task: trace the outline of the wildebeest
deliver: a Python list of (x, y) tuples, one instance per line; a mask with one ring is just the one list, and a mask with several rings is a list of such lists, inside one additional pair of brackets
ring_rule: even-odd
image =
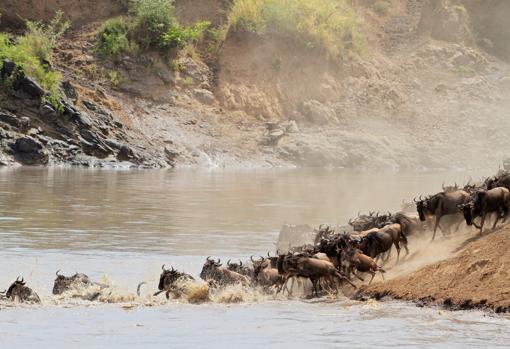
[(95, 282), (92, 282), (88, 276), (82, 273), (75, 273), (74, 275), (67, 277), (61, 274), (59, 274), (60, 270), (56, 271), (56, 276), (52, 293), (55, 295), (59, 295), (67, 291), (74, 289), (76, 290), (85, 289), (89, 287), (98, 286), (100, 291), (93, 292), (92, 294), (79, 296), (81, 298), (86, 300), (93, 301), (97, 299), (101, 294), (100, 290), (107, 288), (109, 286), (107, 285)]
[(212, 280), (215, 283), (222, 286), (239, 283), (245, 285), (249, 285), (250, 281), (247, 277), (236, 272), (231, 271), (221, 265), (221, 260), (215, 261), (207, 257), (202, 269), (200, 276), (203, 280), (208, 281)]
[(239, 261), (239, 263), (231, 263), (229, 259), (227, 262), (227, 268), (228, 270), (236, 272), (249, 278), (252, 279), (254, 278), (254, 266), (252, 265), (244, 265), (242, 261)]
[(337, 291), (335, 280), (345, 281), (355, 288), (357, 287), (342, 274), (338, 271), (332, 263), (327, 261), (309, 257), (304, 255), (293, 255), (289, 254), (280, 256), (278, 262), (278, 271), (283, 277), (282, 282), (276, 293), (280, 292), (290, 278), (295, 277), (301, 277), (308, 278), (312, 283), (314, 295), (318, 296), (318, 284), (320, 279), (324, 279), (334, 286)]
[(391, 213), (383, 214), (381, 215), (378, 211), (377, 213), (373, 212), (369, 212), (369, 214), (360, 215), (359, 212), (357, 217), (348, 221), (349, 225), (352, 226), (353, 230), (359, 232), (366, 231), (375, 228), (380, 228), (383, 224), (387, 222), (391, 216)]
[(167, 299), (169, 299), (169, 294), (172, 293), (177, 297), (181, 296), (183, 291), (182, 283), (195, 280), (191, 275), (178, 271), (171, 267), (171, 269), (165, 269), (165, 265), (163, 264), (159, 282), (158, 287), (158, 291), (153, 295), (156, 296), (164, 292)]
[(486, 185), (487, 190), (493, 189), (498, 187), (502, 187), (506, 188), (510, 190), (510, 173), (509, 173), (505, 171), (493, 177), (488, 178), (485, 183)]
[[(467, 225), (474, 225), (480, 229), (480, 234), (482, 234), (485, 221), (487, 214), (496, 214), (496, 218), (493, 225), (492, 229), (495, 228), (499, 219), (506, 220), (508, 216), (510, 208), (510, 191), (506, 188), (502, 187), (499, 187), (488, 190), (480, 190), (474, 193), (471, 200), (467, 203), (460, 206), (463, 210), (464, 215)], [(479, 227), (474, 222), (475, 217), (481, 217), (481, 222)]]
[(27, 287), (25, 282), (23, 278), (18, 277), (14, 283), (7, 289), (8, 290), (1, 293), (5, 293), (5, 297), (14, 301), (24, 302), (31, 303), (39, 303), (41, 302), (40, 298), (35, 291), (28, 287)]
[(342, 255), (342, 264), (344, 265), (345, 269), (352, 273), (358, 278), (362, 281), (365, 281), (356, 273), (356, 271), (370, 273), (372, 277), (369, 283), (370, 284), (373, 280), (377, 271), (381, 272), (381, 277), (384, 279), (383, 273), (385, 273), (385, 270), (378, 266), (374, 260), (370, 257), (364, 254), (359, 250), (355, 248), (350, 247), (346, 249)]
[(459, 215), (459, 221), (457, 229), (461, 222), (461, 218), (459, 206), (469, 201), (470, 196), (465, 190), (458, 190), (457, 191), (447, 192), (442, 192), (428, 197), (420, 201), (415, 200), (417, 211), (422, 222), (425, 221), (427, 216), (431, 215), (435, 216), (435, 221), (432, 240), (436, 239), (435, 238), (438, 226), (444, 234), (445, 231), (439, 225), (442, 217), (449, 215)]
[[(274, 264), (273, 264), (271, 259), (266, 259), (262, 257), (260, 261), (254, 261), (254, 280), (255, 284), (265, 287), (269, 287), (274, 286), (281, 283), (282, 277), (280, 276), (276, 267), (276, 260)], [(273, 259), (275, 257), (269, 257)]]
[(357, 243), (355, 247), (359, 248), (364, 254), (372, 258), (376, 258), (380, 255), (386, 252), (389, 252), (393, 244), (397, 251), (397, 263), (399, 260), (400, 252), (401, 248), (400, 243), (402, 243), (406, 251), (406, 256), (409, 252), (407, 245), (408, 244), (407, 239), (402, 230), (402, 226), (397, 223), (387, 225), (376, 231), (372, 232), (361, 238), (361, 241)]

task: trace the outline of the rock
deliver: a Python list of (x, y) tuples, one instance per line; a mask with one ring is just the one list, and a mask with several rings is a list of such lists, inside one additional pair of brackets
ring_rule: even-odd
[(128, 161), (136, 158), (136, 156), (134, 150), (130, 147), (126, 145), (122, 145), (117, 155), (117, 160), (122, 161)]
[(3, 61), (2, 68), (0, 71), (0, 77), (3, 79), (10, 77), (14, 71), (16, 67), (16, 64), (13, 62), (7, 59), (4, 59)]
[(56, 118), (58, 115), (58, 114), (52, 106), (46, 103), (46, 104), (43, 105), (40, 112), (43, 117), (51, 120), (52, 119)]
[(164, 150), (164, 151), (167, 161), (172, 167), (175, 166), (177, 158), (180, 156), (180, 153), (166, 146)]
[(70, 81), (66, 80), (62, 82), (62, 90), (63, 90), (66, 97), (70, 99), (73, 103), (76, 103), (78, 97), (75, 89), (72, 85)]
[(17, 160), (24, 164), (29, 165), (47, 164), (49, 159), (48, 153), (42, 144), (38, 140), (34, 138), (29, 136), (25, 136), (17, 139), (14, 144), (13, 149)]
[(13, 83), (13, 89), (17, 91), (21, 91), (30, 98), (39, 100), (46, 95), (46, 92), (36, 81), (29, 77), (25, 76), (24, 72), (20, 71), (18, 72), (19, 76)]
[(315, 100), (310, 100), (303, 103), (301, 107), (301, 112), (306, 118), (310, 122), (314, 124), (322, 125), (332, 123), (338, 123), (335, 111), (331, 108)]
[(195, 89), (193, 93), (194, 93), (195, 98), (202, 103), (207, 105), (211, 105), (214, 104), (215, 100), (214, 94), (210, 91), (203, 89)]
[(8, 112), (2, 111), (0, 111), (0, 122), (1, 122), (5, 123), (14, 127), (19, 127), (19, 119), (13, 114)]
[(287, 122), (286, 127), (286, 132), (289, 133), (299, 133), (300, 131), (297, 124), (295, 120), (291, 120)]
[(113, 153), (113, 150), (100, 139), (98, 135), (91, 131), (87, 129), (83, 129), (79, 131), (81, 137), (79, 137), (83, 150), (85, 154), (97, 157), (101, 159), (105, 158), (109, 155)]

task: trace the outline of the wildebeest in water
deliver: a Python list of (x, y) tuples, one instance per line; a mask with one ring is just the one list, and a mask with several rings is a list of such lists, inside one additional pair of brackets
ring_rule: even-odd
[(15, 301), (30, 303), (39, 303), (41, 302), (40, 298), (35, 291), (30, 288), (26, 286), (26, 283), (23, 278), (18, 277), (14, 283), (5, 291), (1, 292), (1, 293), (5, 294), (5, 298)]
[(79, 295), (76, 297), (86, 300), (93, 301), (97, 299), (101, 294), (101, 290), (109, 286), (100, 283), (92, 282), (88, 276), (82, 273), (76, 273), (73, 275), (68, 277), (61, 274), (59, 269), (56, 273), (56, 277), (53, 288), (52, 293), (55, 295), (60, 295), (64, 293), (72, 290), (79, 291), (86, 291), (88, 287), (98, 286), (99, 290), (92, 292), (94, 293), (88, 294)]

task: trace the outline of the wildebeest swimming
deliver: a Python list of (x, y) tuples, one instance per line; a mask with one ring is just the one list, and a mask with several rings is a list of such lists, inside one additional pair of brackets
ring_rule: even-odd
[[(310, 243), (292, 247), (287, 251), (277, 251), (276, 256), (271, 256), (256, 258), (252, 257), (246, 262), (233, 263), (229, 260), (225, 268), (219, 260), (207, 257), (200, 273), (200, 278), (210, 286), (214, 286), (213, 293), (231, 285), (240, 285), (244, 287), (258, 287), (265, 292), (281, 293), (285, 288), (291, 293), (287, 283), (290, 279), (300, 278), (310, 280), (313, 288), (312, 295), (317, 296), (323, 291), (331, 290), (338, 292), (338, 286), (357, 287), (352, 280), (352, 275), (364, 282), (362, 273), (371, 274), (370, 284), (378, 272), (383, 276), (386, 270), (382, 268), (394, 247), (397, 252), (396, 263), (404, 263), (411, 247), (408, 237), (421, 236), (431, 229), (433, 241), (438, 227), (444, 233), (465, 221), (467, 226), (474, 225), (482, 234), (488, 216), (494, 215), (493, 230), (500, 221), (505, 222), (510, 212), (510, 172), (503, 172), (478, 184), (468, 184), (463, 187), (456, 185), (442, 187), (443, 191), (414, 201), (416, 209), (417, 216), (410, 214), (408, 206), (405, 212), (360, 214), (349, 220), (349, 226), (332, 227), (321, 225)], [(167, 270), (163, 264), (157, 289), (153, 296), (165, 293), (167, 299), (171, 294), (178, 299), (186, 290), (185, 284), (197, 282), (192, 275), (177, 270), (172, 267)], [(90, 301), (97, 300), (100, 291), (108, 286), (90, 280), (86, 274), (79, 273), (69, 276), (64, 276), (57, 271), (52, 290), (53, 295), (60, 295), (73, 289), (87, 289), (92, 286), (98, 287), (99, 291), (81, 298)], [(7, 290), (0, 292), (0, 301), (14, 301), (28, 303), (40, 303), (41, 299), (36, 292), (27, 286), (23, 278), (18, 277)], [(454, 224), (445, 224), (442, 217), (455, 216)], [(400, 251), (403, 246), (407, 254), (400, 260)], [(137, 292), (140, 296), (140, 289), (145, 282), (138, 284)], [(432, 229), (426, 223), (434, 220)]]
[[(65, 276), (61, 274), (59, 269), (56, 273), (56, 277), (53, 288), (52, 293), (55, 295), (60, 295), (66, 292), (71, 291), (75, 291), (79, 293), (73, 295), (73, 297), (91, 301), (95, 300), (101, 295), (101, 291), (109, 286), (96, 282), (92, 282), (88, 276), (82, 273), (76, 273), (71, 276)], [(89, 294), (84, 292), (93, 287), (98, 287), (93, 292)]]
[(11, 284), (7, 290), (2, 292), (5, 296), (5, 298), (15, 301), (26, 303), (39, 303), (41, 302), (40, 298), (37, 293), (27, 286), (23, 278), (18, 277), (15, 282)]

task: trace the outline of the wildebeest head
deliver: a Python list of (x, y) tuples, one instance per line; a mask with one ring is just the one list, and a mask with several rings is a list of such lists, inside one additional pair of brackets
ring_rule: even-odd
[(242, 273), (243, 271), (243, 264), (241, 260), (239, 260), (239, 263), (231, 263), (231, 260), (228, 260), (227, 263), (227, 269), (231, 271), (232, 271), (243, 274)]
[(203, 280), (211, 279), (214, 274), (218, 268), (222, 267), (221, 261), (219, 258), (217, 262), (212, 259), (209, 257), (207, 257), (202, 269), (200, 276)]
[(169, 288), (169, 286), (173, 285), (180, 279), (195, 280), (192, 276), (176, 270), (171, 266), (171, 269), (165, 269), (165, 265), (163, 263), (162, 268), (162, 273), (161, 273), (159, 282), (158, 287), (159, 290), (165, 290)]
[(22, 289), (24, 288), (26, 283), (25, 284), (24, 280), (22, 276), (20, 281), (20, 277), (18, 277), (14, 283), (9, 287), (5, 295), (7, 299), (8, 298), (12, 298), (17, 295), (21, 294)]
[(440, 193), (439, 193), (425, 198), (423, 198), (420, 196), (419, 200), (414, 199), (415, 205), (416, 203), (416, 207), (420, 220), (421, 221), (425, 221), (428, 214), (433, 214), (435, 211), (437, 207), (440, 197), (444, 194)]
[(467, 225), (473, 225), (474, 215), (475, 205), (473, 202), (471, 202), (461, 205), (459, 205), (459, 208), (462, 209), (463, 214)]
[(61, 271), (59, 269), (56, 273), (56, 278), (54, 282), (54, 285), (52, 293), (55, 295), (59, 295), (70, 289), (73, 286), (86, 286), (91, 283), (89, 278), (86, 274), (76, 273), (72, 276), (68, 277), (58, 273)]

